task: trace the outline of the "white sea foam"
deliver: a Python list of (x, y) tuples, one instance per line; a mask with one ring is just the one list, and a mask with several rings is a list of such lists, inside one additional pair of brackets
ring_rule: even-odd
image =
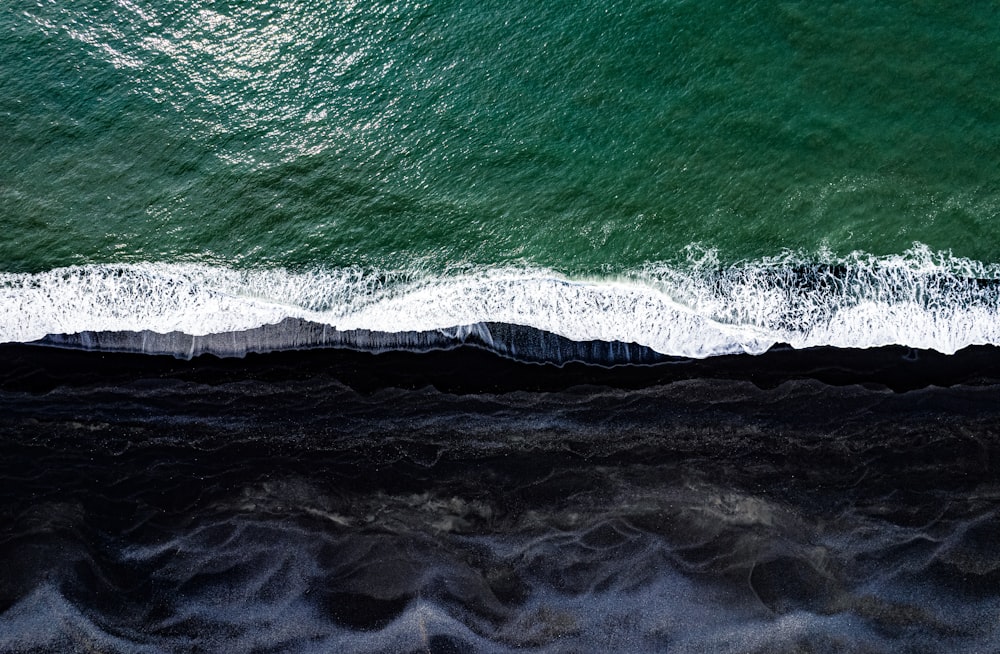
[(96, 265), (64, 268), (36, 274), (0, 273), (0, 342), (29, 342), (51, 334), (114, 331), (181, 332), (196, 336), (243, 331), (295, 317), (338, 329), (394, 333), (430, 331), (489, 322), (527, 326), (575, 340), (635, 342), (667, 355), (702, 357), (739, 352), (760, 353), (779, 342), (798, 348), (823, 345), (862, 348), (896, 344), (951, 353), (972, 344), (1000, 344), (1000, 300), (996, 268), (916, 247), (902, 255), (881, 258), (867, 255), (804, 257), (794, 254), (731, 266), (720, 266), (709, 251), (683, 265), (652, 265), (612, 279), (570, 279), (552, 271), (537, 268), (472, 270), (439, 276), (413, 271), (378, 273), (349, 269), (300, 273), (283, 270), (240, 270), (191, 264)]

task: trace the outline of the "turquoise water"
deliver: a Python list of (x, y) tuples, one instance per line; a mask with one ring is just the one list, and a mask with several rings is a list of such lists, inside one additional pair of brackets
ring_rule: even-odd
[[(873, 255), (875, 267), (901, 265), (950, 275), (958, 269), (993, 278), (1000, 248), (1000, 6), (986, 2), (551, 2), (130, 2), (15, 2), (0, 17), (0, 268), (4, 272), (7, 315), (0, 323), (5, 341), (26, 338), (11, 322), (32, 322), (42, 309), (25, 299), (24, 287), (46, 283), (57, 309), (79, 321), (36, 320), (45, 330), (110, 327), (96, 317), (118, 294), (121, 305), (164, 292), (185, 266), (254, 272), (244, 294), (280, 303), (263, 280), (281, 274), (324, 274), (318, 301), (291, 300), (295, 307), (351, 313), (359, 293), (370, 304), (371, 277), (408, 280), (516, 269), (556, 279), (636, 282), (706, 316), (706, 309), (664, 280), (708, 257), (715, 268), (775, 266), (770, 257), (791, 255), (797, 264), (854, 262)], [(84, 265), (84, 277), (118, 266), (163, 265), (161, 279), (95, 291), (71, 306), (47, 271)], [(116, 326), (166, 330), (161, 313)], [(344, 271), (366, 280), (344, 291)], [(875, 297), (860, 286), (846, 295)], [(992, 312), (991, 297), (976, 305)]]

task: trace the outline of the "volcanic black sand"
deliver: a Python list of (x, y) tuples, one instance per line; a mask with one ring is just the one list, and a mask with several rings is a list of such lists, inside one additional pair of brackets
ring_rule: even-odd
[(114, 354), (28, 345), (4, 345), (0, 358), (0, 651), (158, 652), (163, 651), (347, 652), (582, 651), (994, 651), (1000, 648), (1000, 483), (1000, 354), (996, 348), (971, 348), (949, 356), (894, 347), (867, 351), (774, 349), (769, 354), (610, 367), (519, 363), (470, 346), (440, 352), (371, 354), (338, 348), (251, 355), (241, 359)]

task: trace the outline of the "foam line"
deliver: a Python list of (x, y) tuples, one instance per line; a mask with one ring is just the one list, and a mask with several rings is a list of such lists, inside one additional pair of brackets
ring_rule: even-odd
[[(323, 344), (381, 349), (442, 347), (474, 338), (484, 346), (510, 353), (516, 344), (495, 342), (525, 332), (499, 329), (503, 325), (525, 328), (575, 342), (632, 344), (664, 355), (700, 358), (735, 353), (760, 354), (779, 342), (798, 348), (821, 346), (860, 348), (899, 345), (951, 353), (970, 345), (1000, 344), (1000, 286), (996, 269), (918, 247), (902, 255), (881, 258), (857, 253), (840, 259), (792, 255), (722, 267), (709, 252), (682, 265), (653, 265), (610, 279), (572, 279), (545, 269), (487, 269), (435, 275), (418, 271), (368, 272), (353, 269), (294, 272), (281, 269), (243, 270), (188, 264), (88, 265), (31, 274), (0, 273), (0, 342), (30, 342), (57, 335), (88, 334), (76, 338), (76, 346), (112, 347), (99, 333), (137, 333), (154, 345), (138, 349), (190, 356), (205, 350), (225, 354)], [(266, 326), (267, 339), (240, 345), (241, 333), (261, 334)], [(538, 360), (537, 343), (521, 349), (521, 355)], [(122, 341), (117, 349), (136, 347)]]

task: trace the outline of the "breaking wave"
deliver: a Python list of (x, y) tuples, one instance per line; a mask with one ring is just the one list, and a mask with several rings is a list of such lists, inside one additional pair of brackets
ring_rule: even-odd
[(409, 271), (322, 270), (239, 270), (205, 265), (152, 263), (74, 266), (33, 274), (0, 274), (0, 342), (46, 341), (58, 345), (190, 355), (206, 352), (239, 357), (247, 352), (315, 346), (345, 346), (371, 350), (443, 348), (470, 341), (501, 353), (534, 360), (576, 358), (633, 359), (659, 355), (700, 358), (737, 353), (761, 354), (780, 342), (796, 348), (823, 346), (866, 348), (895, 345), (952, 353), (971, 345), (1000, 344), (1000, 277), (997, 267), (916, 246), (904, 254), (891, 256), (788, 253), (763, 260), (722, 265), (714, 252), (691, 248), (683, 264), (657, 264), (603, 278), (572, 278), (544, 268), (465, 269), (443, 274)]

